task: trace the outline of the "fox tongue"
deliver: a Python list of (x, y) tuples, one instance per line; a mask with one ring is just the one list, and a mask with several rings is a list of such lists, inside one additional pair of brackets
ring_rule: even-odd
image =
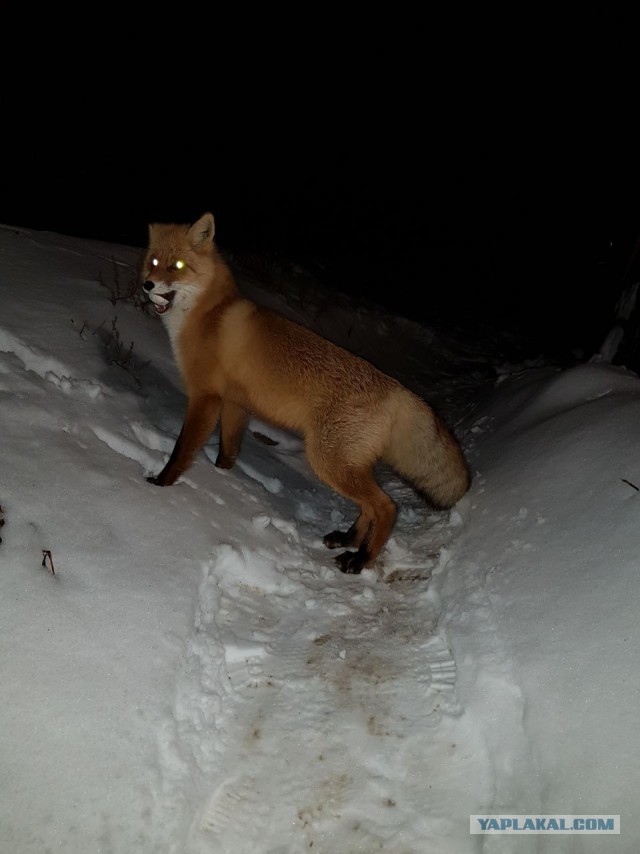
[(164, 314), (172, 305), (175, 294), (175, 291), (168, 291), (163, 294), (155, 294), (151, 296), (151, 300), (157, 314)]

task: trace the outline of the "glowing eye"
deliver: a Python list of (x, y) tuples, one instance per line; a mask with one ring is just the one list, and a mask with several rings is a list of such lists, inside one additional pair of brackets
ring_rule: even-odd
[(174, 266), (177, 270), (182, 270), (185, 266), (185, 262), (181, 260), (176, 260)]
[(157, 258), (153, 258), (151, 262), (154, 267), (157, 266), (158, 266), (159, 262)]

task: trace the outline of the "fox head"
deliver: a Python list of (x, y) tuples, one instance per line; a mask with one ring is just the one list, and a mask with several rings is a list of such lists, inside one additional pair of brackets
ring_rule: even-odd
[(214, 219), (212, 213), (205, 213), (192, 225), (186, 225), (154, 223), (149, 225), (149, 243), (142, 271), (142, 286), (153, 305), (157, 314), (163, 315), (182, 304), (185, 309), (193, 302), (193, 298), (203, 289), (205, 280), (212, 275), (214, 259)]

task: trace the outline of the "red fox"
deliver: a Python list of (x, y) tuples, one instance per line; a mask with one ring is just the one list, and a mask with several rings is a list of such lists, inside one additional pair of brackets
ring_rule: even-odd
[(142, 286), (166, 326), (188, 399), (184, 423), (172, 453), (162, 472), (148, 481), (161, 486), (171, 485), (189, 467), (219, 421), (220, 445), (215, 465), (228, 470), (235, 464), (248, 414), (302, 434), (309, 463), (320, 479), (359, 507), (359, 516), (347, 532), (334, 531), (323, 537), (327, 548), (350, 548), (335, 559), (342, 572), (356, 574), (376, 560), (392, 531), (397, 515), (396, 503), (378, 486), (372, 467), (379, 459), (387, 463), (437, 509), (449, 509), (468, 491), (470, 481), (468, 468), (458, 441), (427, 403), (365, 360), (332, 343), (307, 328), (240, 296), (230, 269), (214, 244), (214, 216), (206, 212), (193, 225), (151, 223)]

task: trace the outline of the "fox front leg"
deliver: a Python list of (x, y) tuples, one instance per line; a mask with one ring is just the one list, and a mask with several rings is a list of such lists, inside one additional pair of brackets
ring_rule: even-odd
[(163, 470), (156, 476), (146, 478), (149, 482), (161, 486), (172, 485), (191, 465), (196, 454), (203, 446), (216, 425), (221, 409), (221, 398), (209, 395), (189, 401), (184, 423), (169, 460)]
[(220, 438), (219, 451), (215, 464), (217, 468), (230, 469), (234, 465), (239, 451), (248, 416), (246, 411), (235, 403), (225, 400), (222, 405), (220, 417)]

